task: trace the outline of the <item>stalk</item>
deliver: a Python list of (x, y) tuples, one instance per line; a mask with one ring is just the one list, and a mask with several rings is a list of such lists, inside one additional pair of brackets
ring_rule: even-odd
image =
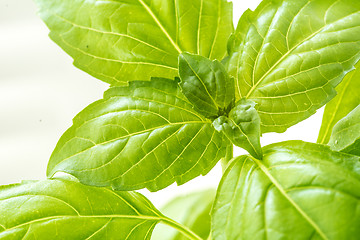
[(167, 218), (166, 218), (162, 220), (165, 225), (166, 223), (169, 227), (170, 226), (178, 231), (184, 235), (188, 238), (192, 240), (204, 240), (195, 233), (187, 227), (171, 219)]

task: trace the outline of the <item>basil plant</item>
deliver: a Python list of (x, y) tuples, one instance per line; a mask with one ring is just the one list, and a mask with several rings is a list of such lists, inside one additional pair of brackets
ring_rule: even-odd
[[(26, 182), (0, 187), (0, 239), (53, 239), (186, 240), (263, 240), (292, 239), (303, 240), (360, 240), (360, 62), (360, 0), (263, 0), (255, 11), (248, 10), (242, 15), (234, 30), (232, 3), (224, 0), (36, 0), (39, 10), (39, 14), (50, 30), (50, 38), (74, 59), (75, 66), (110, 85), (103, 98), (89, 105), (73, 119), (73, 124), (60, 138), (49, 160), (47, 171), (48, 180)], [(142, 195), (134, 191), (145, 188), (151, 191), (158, 191), (174, 183), (180, 185), (209, 172), (220, 160), (224, 165), (224, 173), (216, 191), (206, 190), (176, 198), (159, 210)], [(274, 132), (280, 133), (311, 116), (326, 104), (317, 144), (298, 140), (281, 142), (262, 147), (259, 140), (263, 133)], [(233, 157), (233, 145), (248, 151), (247, 155)], [(70, 174), (69, 178), (59, 177), (59, 172)]]

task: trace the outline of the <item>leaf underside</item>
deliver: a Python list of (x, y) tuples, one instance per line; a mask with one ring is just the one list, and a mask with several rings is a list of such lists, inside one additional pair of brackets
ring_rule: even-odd
[(262, 120), (262, 132), (281, 132), (312, 115), (318, 109), (334, 97), (336, 93), (334, 89), (348, 72), (353, 69), (360, 57), (360, 2), (351, 0), (264, 0), (254, 12), (249, 10), (244, 13), (240, 20), (236, 31), (229, 41), (229, 59), (227, 59), (227, 68), (230, 75), (234, 77), (237, 99), (245, 97), (258, 103), (257, 108)]
[(342, 151), (343, 152), (344, 152), (354, 155), (360, 156), (360, 138), (356, 138), (358, 139), (356, 140), (349, 146)]
[(110, 89), (105, 93), (104, 98), (90, 105), (74, 118), (72, 127), (67, 130), (59, 141), (49, 161), (48, 172), (49, 177), (60, 171), (68, 173), (78, 178), (82, 183), (99, 186), (111, 186), (119, 190), (131, 190), (145, 187), (152, 191), (157, 191), (175, 182), (182, 184), (202, 174), (208, 173), (225, 154), (229, 143), (226, 137), (214, 129), (210, 121), (197, 113), (178, 88), (178, 82), (167, 79), (154, 79), (150, 81), (140, 82), (135, 81), (130, 83), (129, 87), (115, 87)]
[(67, 239), (71, 240), (86, 239), (117, 239), (121, 240), (140, 239), (149, 240), (156, 224), (165, 218), (161, 214), (146, 198), (139, 194), (134, 192), (123, 192), (113, 191), (107, 188), (89, 187), (76, 182), (60, 180), (45, 180), (43, 181), (32, 181), (0, 187), (0, 239), (4, 240), (31, 239), (49, 239), (60, 240)]
[(74, 59), (74, 64), (81, 69), (98, 78), (113, 85), (121, 86), (132, 80), (150, 80), (150, 77), (159, 77), (172, 78), (177, 75), (177, 60), (179, 53), (186, 51), (198, 54), (213, 59), (222, 59), (226, 53), (226, 41), (233, 30), (232, 15), (232, 4), (224, 0), (108, 0), (101, 1), (97, 0), (35, 0), (39, 8), (39, 14), (50, 29), (50, 37)]
[(329, 142), (332, 131), (336, 123), (340, 120), (346, 116), (356, 107), (360, 104), (360, 63), (358, 63), (355, 70), (346, 75), (346, 76), (336, 89), (338, 95), (328, 103), (325, 108), (322, 123), (317, 142), (322, 144), (326, 144)]
[(360, 234), (360, 161), (359, 157), (331, 151), (327, 146), (297, 141), (291, 141), (270, 145), (264, 148), (264, 160), (260, 161), (243, 155), (232, 161), (226, 171), (220, 184), (212, 212), (212, 237), (217, 240), (260, 239), (301, 239), (305, 240), (312, 239), (333, 239), (337, 240), (346, 239), (357, 239)]
[(336, 123), (334, 127), (330, 138), (329, 145), (332, 149), (336, 151), (340, 151), (352, 154), (359, 155), (360, 157), (360, 102), (359, 105), (354, 109), (345, 117)]

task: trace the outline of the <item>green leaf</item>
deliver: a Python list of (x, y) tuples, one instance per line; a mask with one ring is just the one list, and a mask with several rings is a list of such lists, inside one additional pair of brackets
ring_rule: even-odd
[(246, 150), (253, 156), (258, 159), (262, 159), (262, 151), (260, 143), (260, 118), (255, 108), (256, 103), (250, 100), (242, 99), (237, 102), (235, 107), (231, 110), (228, 117), (224, 116), (221, 116), (214, 121), (213, 124), (216, 130), (225, 134), (233, 144)]
[[(203, 239), (207, 239), (210, 233), (210, 212), (215, 196), (215, 190), (208, 190), (190, 194), (175, 198), (164, 206), (161, 210), (162, 213), (181, 224), (186, 226)], [(167, 226), (159, 224), (155, 229), (152, 236), (152, 240), (187, 240), (187, 238), (174, 229)]]
[(107, 188), (89, 187), (76, 182), (60, 180), (45, 180), (43, 181), (28, 181), (21, 184), (16, 184), (0, 187), (0, 239), (4, 240), (29, 239), (50, 239), (55, 240), (72, 239), (76, 240), (81, 239), (150, 239), (153, 230), (156, 224), (161, 221), (167, 222), (172, 221), (165, 217), (144, 197), (140, 194), (135, 192), (127, 192), (113, 191)]
[(325, 108), (323, 119), (319, 135), (317, 142), (323, 144), (327, 144), (330, 139), (331, 133), (335, 124), (341, 119), (351, 112), (360, 102), (360, 96), (359, 92), (360, 86), (360, 63), (358, 63), (355, 70), (346, 75), (346, 76), (336, 89), (338, 95), (328, 103)]
[(252, 239), (295, 239), (299, 240), (322, 239), (328, 240), (357, 239), (360, 234), (360, 157), (331, 151), (328, 146), (297, 141), (289, 141), (268, 146), (264, 148), (264, 160), (260, 161), (248, 156), (241, 156), (231, 162), (224, 175), (219, 187), (212, 212), (212, 235), (215, 240)]
[(204, 56), (213, 59), (222, 59), (226, 54), (226, 43), (233, 30), (232, 15), (232, 4), (224, 0), (124, 0), (35, 0), (39, 8), (40, 15), (51, 31), (49, 36), (74, 59), (74, 64), (79, 68), (104, 81), (118, 86), (123, 85), (132, 80), (150, 80), (150, 77), (159, 77), (172, 78), (178, 75), (177, 65), (179, 53), (186, 51)]
[(226, 137), (214, 129), (211, 122), (196, 112), (186, 98), (181, 92), (177, 82), (167, 79), (154, 79), (150, 81), (135, 81), (130, 83), (129, 87), (115, 87), (110, 89), (105, 93), (104, 98), (90, 105), (74, 118), (72, 127), (66, 131), (59, 141), (50, 159), (47, 173), (50, 178), (57, 172), (65, 172), (75, 176), (84, 184), (100, 186), (112, 186), (118, 190), (130, 190), (144, 188), (154, 191), (164, 188), (176, 181), (178, 184), (182, 184), (202, 174), (207, 174), (225, 154), (229, 143)]
[(343, 0), (264, 0), (254, 12), (249, 10), (242, 15), (236, 31), (229, 41), (229, 53), (230, 57), (227, 61), (227, 67), (229, 74), (235, 78), (235, 85), (237, 100), (244, 97), (255, 101), (261, 118), (262, 132), (283, 132), (289, 127), (307, 118), (336, 95), (334, 88), (354, 66), (360, 58), (360, 1)]
[(184, 94), (198, 112), (209, 118), (214, 118), (227, 112), (233, 105), (235, 97), (234, 80), (229, 77), (223, 65), (218, 60), (211, 61), (210, 59), (197, 55), (195, 55), (184, 53), (179, 56), (179, 75), (181, 80), (180, 85)]
[(336, 123), (333, 129), (332, 134), (330, 138), (329, 145), (332, 149), (336, 151), (340, 151), (353, 154), (360, 156), (360, 103), (355, 109), (351, 111), (348, 115)]

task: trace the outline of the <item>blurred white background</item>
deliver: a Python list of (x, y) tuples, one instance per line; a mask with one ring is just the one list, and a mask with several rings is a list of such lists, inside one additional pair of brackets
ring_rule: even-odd
[[(72, 65), (72, 59), (48, 38), (48, 30), (45, 25), (36, 14), (36, 5), (30, 0), (0, 0), (0, 185), (8, 184), (33, 179), (44, 179), (48, 159), (58, 140), (64, 131), (71, 126), (71, 120), (76, 114), (93, 101), (101, 98), (108, 85), (96, 79), (76, 68)], [(161, 206), (173, 196), (209, 187), (216, 187), (221, 177), (221, 168), (219, 164), (206, 176), (197, 178), (179, 187), (174, 184), (166, 189), (155, 193), (151, 193), (145, 190), (140, 190), (157, 206)], [(265, 134), (262, 139), (262, 144), (266, 145), (270, 143), (294, 139), (315, 142), (321, 122), (322, 111), (319, 112), (307, 120), (291, 128), (285, 134)], [(236, 23), (242, 12), (249, 8), (254, 9), (261, 0), (244, 1), (234, 0), (234, 22)], [(237, 149), (235, 154), (239, 155), (245, 152)]]

